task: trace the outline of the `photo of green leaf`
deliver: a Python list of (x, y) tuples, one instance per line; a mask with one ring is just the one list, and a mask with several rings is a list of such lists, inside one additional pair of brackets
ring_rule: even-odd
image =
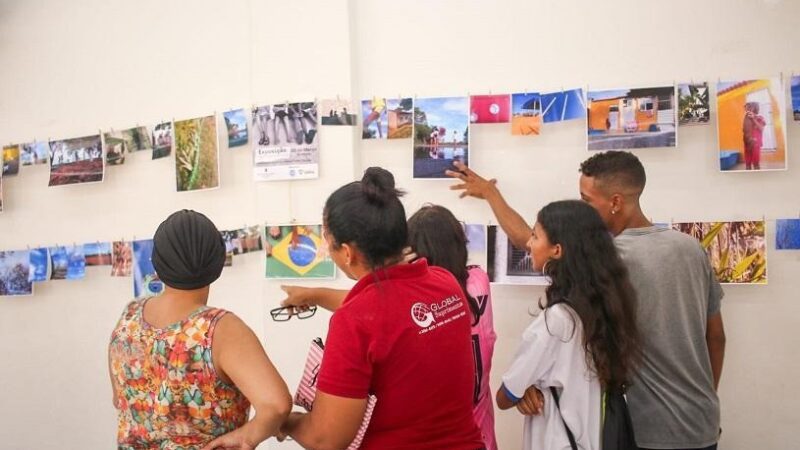
[(672, 228), (697, 239), (709, 257), (718, 279), (720, 283), (753, 284), (767, 284), (767, 265), (766, 254), (765, 225), (764, 221), (738, 221), (736, 222), (702, 222), (674, 223)]

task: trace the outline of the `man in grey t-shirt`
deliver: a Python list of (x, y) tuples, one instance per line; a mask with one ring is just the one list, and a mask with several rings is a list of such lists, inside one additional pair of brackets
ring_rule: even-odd
[[(719, 403), (716, 391), (721, 373), (724, 356), (725, 339), (720, 304), (723, 293), (706, 255), (696, 240), (676, 231), (654, 227), (642, 212), (639, 202), (646, 180), (644, 169), (637, 157), (628, 152), (611, 151), (596, 154), (581, 164), (580, 197), (596, 209), (615, 239), (638, 299), (637, 321), (643, 338), (643, 362), (635, 382), (628, 391), (627, 395), (638, 446), (644, 449), (715, 449), (719, 431)], [(487, 200), (500, 224), (515, 246), (523, 248), (532, 231), (522, 217), (507, 204), (496, 186), (496, 180), (485, 180), (463, 165), (455, 164), (459, 171), (447, 174), (464, 182), (450, 188), (463, 191), (460, 197), (471, 196)]]
[(696, 239), (673, 230), (654, 227), (642, 212), (639, 201), (646, 182), (645, 171), (637, 157), (628, 152), (612, 151), (595, 155), (581, 163), (580, 196), (597, 209), (612, 233), (638, 298), (637, 320), (643, 340), (643, 363), (627, 395), (638, 446), (645, 449), (715, 449), (720, 425), (719, 401), (716, 392), (722, 368), (725, 340), (720, 304), (723, 294), (707, 256)]

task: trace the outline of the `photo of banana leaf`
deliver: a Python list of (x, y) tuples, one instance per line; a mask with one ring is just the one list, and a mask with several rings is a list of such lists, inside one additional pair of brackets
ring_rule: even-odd
[(218, 150), (216, 128), (216, 115), (174, 122), (175, 134), (175, 154), (177, 189), (179, 192), (217, 188), (219, 184), (219, 173)]
[(765, 221), (737, 221), (735, 222), (703, 222), (673, 223), (673, 229), (689, 235), (697, 239), (709, 256), (713, 268), (720, 283), (747, 284), (767, 284), (767, 268), (765, 230)]

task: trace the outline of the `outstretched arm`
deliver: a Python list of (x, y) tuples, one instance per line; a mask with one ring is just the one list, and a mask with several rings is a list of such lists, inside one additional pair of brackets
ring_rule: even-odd
[(286, 293), (287, 297), (281, 302), (281, 306), (286, 307), (292, 307), (301, 310), (310, 306), (319, 306), (330, 311), (336, 311), (341, 305), (349, 291), (345, 290), (326, 288), (317, 288), (297, 286), (282, 285), (281, 289)]
[(469, 196), (487, 200), (498, 222), (515, 247), (524, 249), (533, 231), (521, 215), (514, 210), (505, 200), (496, 185), (497, 179), (488, 180), (482, 177), (460, 162), (453, 162), (458, 171), (446, 171), (447, 176), (459, 179), (462, 183), (450, 186), (450, 190), (461, 190), (460, 199)]

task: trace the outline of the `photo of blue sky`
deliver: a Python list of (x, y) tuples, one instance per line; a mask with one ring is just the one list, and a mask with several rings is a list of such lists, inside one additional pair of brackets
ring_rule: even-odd
[(542, 94), (542, 106), (544, 123), (578, 119), (586, 117), (586, 107), (583, 95), (583, 90), (579, 88), (566, 91), (560, 91)]

